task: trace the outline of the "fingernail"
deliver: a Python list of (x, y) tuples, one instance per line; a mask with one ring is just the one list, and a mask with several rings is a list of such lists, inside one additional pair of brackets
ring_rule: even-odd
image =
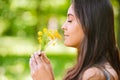
[(38, 55), (41, 55), (42, 52), (40, 51), (38, 51)]

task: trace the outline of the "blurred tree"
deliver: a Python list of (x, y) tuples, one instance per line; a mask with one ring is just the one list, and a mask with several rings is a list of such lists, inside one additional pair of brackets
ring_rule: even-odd
[(120, 30), (120, 0), (111, 0), (113, 6), (115, 18), (115, 33), (118, 47), (120, 50), (120, 34), (119, 36)]
[(0, 31), (0, 36), (21, 37), (32, 39), (36, 39), (37, 37), (37, 31), (43, 28), (44, 27), (48, 27), (48, 24), (51, 18), (51, 17), (55, 17), (58, 21), (58, 31), (59, 29), (61, 33), (60, 27), (62, 23), (65, 19), (67, 11), (69, 5), (69, 1), (63, 0), (57, 1), (59, 0), (20, 0), (22, 1), (16, 0), (0, 0)]
[(120, 0), (117, 0), (118, 4), (119, 4), (118, 7), (118, 25), (117, 38), (119, 50), (120, 48)]
[[(65, 19), (68, 7), (70, 3), (70, 0), (66, 1), (67, 0), (20, 0), (22, 1), (16, 0), (0, 0), (0, 32), (0, 36), (16, 36), (29, 38), (36, 39), (37, 35), (36, 36), (37, 31), (43, 28), (48, 26), (48, 22), (50, 21), (51, 17), (55, 17), (57, 19), (58, 23), (58, 30), (60, 30), (60, 27)], [(115, 17), (116, 22), (117, 26), (117, 29), (116, 27), (118, 45), (120, 48), (120, 37), (119, 33), (120, 31), (120, 27), (119, 28), (118, 25), (119, 22), (119, 27), (120, 25), (120, 13), (119, 13), (118, 17)], [(116, 2), (119, 2), (119, 0), (111, 0), (113, 4), (113, 6), (118, 8), (119, 7), (118, 4), (116, 6)], [(119, 11), (120, 12), (120, 9)], [(61, 32), (62, 34), (62, 31)]]

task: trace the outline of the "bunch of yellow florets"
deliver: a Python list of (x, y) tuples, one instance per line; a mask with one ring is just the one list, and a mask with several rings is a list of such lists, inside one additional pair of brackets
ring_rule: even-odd
[(49, 30), (45, 28), (41, 31), (38, 31), (38, 41), (40, 45), (40, 50), (43, 51), (50, 45), (53, 44), (51, 45), (55, 45), (57, 39), (62, 39), (62, 38), (58, 31), (56, 30)]

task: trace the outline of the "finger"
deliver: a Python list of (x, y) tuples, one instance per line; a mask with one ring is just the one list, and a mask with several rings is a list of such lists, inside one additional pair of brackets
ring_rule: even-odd
[(34, 56), (35, 58), (35, 62), (36, 60), (37, 65), (42, 63), (41, 58), (37, 52)]
[(31, 57), (30, 60), (30, 70), (32, 75), (35, 69), (35, 65)]
[(41, 55), (42, 59), (46, 64), (50, 64), (50, 62), (46, 55), (43, 53)]
[(36, 58), (35, 60), (36, 51), (32, 57), (32, 59), (35, 65), (37, 65)]
[(37, 64), (35, 60), (34, 55), (33, 56), (31, 59), (31, 66), (33, 70), (36, 70)]
[(40, 57), (41, 56), (41, 52), (43, 51), (38, 50), (37, 53)]
[(30, 70), (32, 70), (32, 62), (31, 57), (29, 61)]
[(29, 61), (29, 65), (31, 68), (32, 60), (33, 54), (32, 54)]
[(51, 67), (50, 61), (47, 56), (43, 53), (41, 55), (42, 57), (43, 62), (44, 60), (44, 65), (45, 65), (47, 70), (50, 70), (50, 73), (53, 74), (52, 70), (53, 72), (52, 67), (52, 65)]
[(42, 57), (41, 59), (41, 55), (44, 53), (42, 51), (38, 50), (37, 54), (40, 58), (41, 62), (43, 62)]

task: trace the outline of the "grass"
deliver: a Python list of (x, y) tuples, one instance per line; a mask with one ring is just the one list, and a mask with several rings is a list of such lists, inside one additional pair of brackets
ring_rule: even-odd
[[(32, 80), (30, 75), (29, 62), (29, 58), (30, 58), (29, 56), (25, 56), (24, 54), (24, 56), (12, 55), (8, 55), (6, 56), (0, 56), (0, 80)], [(64, 54), (49, 54), (47, 55), (48, 57), (51, 61), (52, 66), (54, 71), (55, 79), (56, 80), (62, 80), (63, 77), (67, 68), (71, 67), (75, 61), (75, 57), (74, 55)]]

